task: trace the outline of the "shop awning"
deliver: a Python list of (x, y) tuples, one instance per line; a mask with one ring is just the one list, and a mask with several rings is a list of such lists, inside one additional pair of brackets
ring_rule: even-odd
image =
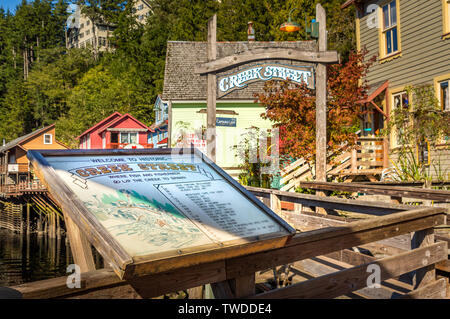
[(387, 89), (389, 85), (389, 81), (387, 80), (385, 81), (376, 83), (370, 87), (369, 91), (368, 92), (368, 96), (366, 99), (359, 101), (359, 103), (364, 104), (369, 103), (377, 109), (381, 114), (387, 118), (388, 118), (388, 116), (373, 100), (379, 95)]

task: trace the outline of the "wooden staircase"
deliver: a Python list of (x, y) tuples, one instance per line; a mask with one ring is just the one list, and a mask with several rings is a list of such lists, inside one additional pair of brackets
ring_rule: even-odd
[[(378, 137), (360, 137), (355, 148), (349, 151), (336, 156), (335, 153), (329, 155), (327, 159), (327, 176), (344, 179), (350, 182), (359, 176), (364, 176), (371, 181), (378, 181), (381, 177), (384, 171), (388, 166), (388, 147), (386, 139)], [(309, 162), (302, 158), (290, 164), (281, 171), (281, 191), (294, 191), (299, 186), (301, 181), (310, 181), (315, 177), (314, 168), (314, 164)]]

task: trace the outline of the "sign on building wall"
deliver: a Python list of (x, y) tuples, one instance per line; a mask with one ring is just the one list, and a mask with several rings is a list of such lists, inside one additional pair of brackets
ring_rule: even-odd
[[(174, 265), (187, 266), (202, 261), (206, 262), (272, 248), (285, 244), (288, 236), (295, 232), (292, 228), (257, 200), (250, 196), (247, 191), (198, 151), (192, 149), (181, 151), (163, 150), (131, 150), (42, 152), (30, 152), (29, 157), (44, 182), (51, 183), (49, 189), (74, 221), (82, 221), (78, 225), (100, 252), (112, 254), (104, 256), (121, 277), (173, 269)], [(71, 198), (70, 203), (64, 202)]]
[(236, 127), (237, 120), (238, 119), (234, 118), (216, 117), (216, 126), (232, 127)]
[(315, 87), (314, 78), (314, 72), (313, 67), (307, 66), (284, 65), (280, 64), (261, 64), (232, 73), (218, 78), (218, 96), (221, 97), (233, 91), (247, 87), (248, 84), (259, 81), (266, 81), (274, 79), (281, 80), (285, 80), (289, 79), (293, 82), (299, 84), (306, 83), (308, 87), (312, 89)]

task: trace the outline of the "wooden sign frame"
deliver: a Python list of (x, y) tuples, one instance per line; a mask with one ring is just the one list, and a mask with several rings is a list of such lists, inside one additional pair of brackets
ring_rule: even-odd
[[(295, 234), (295, 230), (242, 186), (229, 176), (218, 166), (198, 150), (193, 148), (181, 149), (168, 149), (161, 149), (103, 150), (37, 150), (29, 151), (27, 155), (32, 165), (36, 174), (45, 185), (50, 193), (60, 205), (69, 222), (75, 224), (88, 241), (98, 250), (105, 260), (105, 265), (109, 264), (121, 279), (129, 279), (142, 276), (225, 259), (282, 247)], [(137, 156), (174, 155), (184, 155), (189, 154), (197, 156), (226, 182), (271, 219), (280, 225), (283, 231), (262, 236), (248, 237), (222, 243), (220, 248), (217, 244), (209, 244), (181, 250), (168, 251), (142, 256), (131, 257), (119, 243), (106, 229), (70, 188), (58, 175), (45, 157), (90, 156)]]

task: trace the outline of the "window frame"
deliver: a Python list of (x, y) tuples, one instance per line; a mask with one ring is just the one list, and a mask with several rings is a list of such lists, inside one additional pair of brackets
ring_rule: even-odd
[[(49, 145), (53, 144), (53, 134), (49, 133), (47, 133), (43, 135), (43, 141), (45, 145)], [(50, 137), (50, 142), (47, 143), (46, 141), (46, 137), (50, 136), (48, 137)]]
[[(122, 144), (139, 144), (139, 132), (120, 132), (119, 137), (119, 143)], [(131, 142), (131, 134), (135, 134), (136, 138), (136, 140), (135, 142)], [(127, 135), (127, 141), (129, 142), (122, 142), (122, 135)]]
[(443, 33), (441, 38), (444, 40), (449, 39), (450, 39), (450, 0), (442, 0), (442, 7), (443, 27)]
[[(416, 156), (417, 162), (419, 165), (420, 166), (429, 166), (431, 163), (431, 155), (430, 146), (429, 142), (425, 140), (424, 142), (425, 144), (424, 146), (422, 143), (418, 143), (416, 146)], [(421, 161), (419, 156), (421, 152), (423, 146), (427, 147), (426, 148), (427, 155), (426, 157), (426, 161), (423, 161), (424, 157)]]
[[(401, 46), (401, 37), (400, 14), (400, 7), (399, 0), (389, 0), (383, 2), (380, 6), (378, 11), (379, 25), (379, 62), (382, 63), (389, 61), (393, 59), (401, 56), (402, 47)], [(387, 54), (387, 32), (394, 30), (392, 29), (396, 28), (397, 40), (397, 50)], [(391, 16), (391, 8), (390, 4), (394, 2), (395, 4), (395, 25), (389, 25), (389, 27), (385, 28), (384, 23), (384, 14), (383, 9), (387, 4), (389, 15), (389, 24), (392, 21)], [(392, 36), (391, 37), (391, 41), (393, 41)], [(392, 44), (392, 50), (394, 49)]]
[[(450, 79), (445, 79), (447, 80), (440, 81), (438, 82), (439, 90), (439, 97), (438, 97), (441, 107), (442, 110), (446, 112), (450, 112)], [(443, 96), (442, 91), (442, 85), (443, 83), (447, 83), (447, 95), (446, 99), (447, 105), (447, 110), (445, 107), (444, 101), (442, 101)]]
[[(435, 91), (435, 95), (439, 102), (442, 110), (444, 110), (444, 106), (441, 100), (441, 96), (440, 85), (442, 82), (447, 82), (449, 85), (449, 94), (450, 92), (450, 73), (448, 73), (436, 77), (433, 79)], [(450, 106), (450, 97), (448, 97), (449, 99), (449, 108)], [(450, 108), (449, 110), (446, 111), (450, 111)]]
[[(407, 90), (406, 89), (407, 86), (403, 86), (405, 87), (396, 88), (389, 91), (389, 97), (390, 113), (392, 113), (395, 109), (396, 108), (395, 103), (395, 97), (399, 95), (407, 94)], [(391, 149), (394, 149), (402, 146), (403, 144), (398, 143), (398, 136), (397, 132), (398, 128), (396, 128), (391, 134), (390, 139)], [(412, 106), (411, 100), (411, 96), (407, 95), (408, 101), (408, 109)]]

